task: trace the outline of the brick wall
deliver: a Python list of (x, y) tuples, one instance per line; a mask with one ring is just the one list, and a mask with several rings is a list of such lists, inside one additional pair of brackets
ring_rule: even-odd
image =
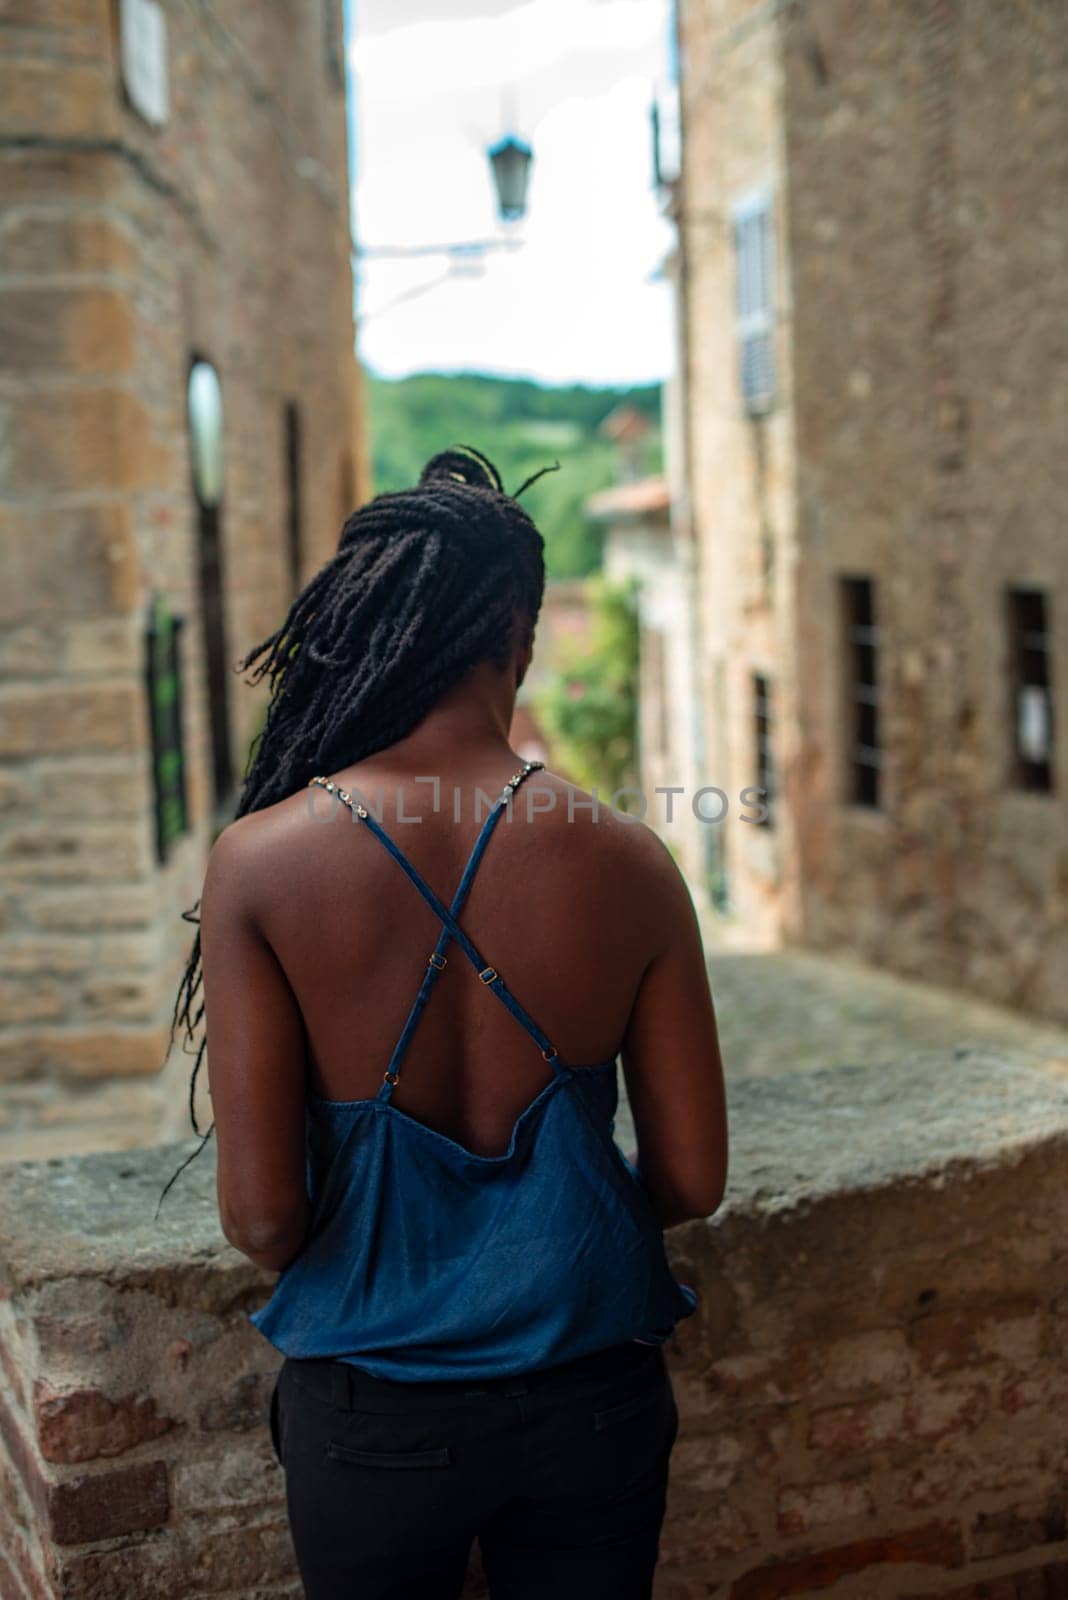
[[(161, 1112), (176, 1131), (183, 1127), (185, 1060), (158, 1092), (165, 1027), (189, 933), (178, 913), (196, 901), (212, 818), (195, 511), (186, 418), (186, 378), (194, 353), (214, 363), (223, 388), (226, 482), (222, 513), (228, 657), (234, 662), (276, 625), (290, 599), (283, 413), (289, 400), (301, 407), (305, 578), (329, 553), (363, 483), (353, 335), (344, 91), (325, 54), (323, 5), (167, 4), (170, 120), (153, 130), (126, 103), (118, 68), (117, 7), (104, 0), (11, 0), (0, 34), (0, 566), (0, 1156), (133, 1144), (158, 1136)], [(192, 830), (161, 869), (155, 859), (144, 681), (144, 632), (152, 593), (184, 618), (185, 720)], [(262, 702), (232, 678), (232, 759), (239, 775)]]
[[(976, 1054), (903, 1060), (892, 1074), (848, 1068), (731, 1085), (733, 1140), (729, 1197), (716, 1219), (677, 1230), (669, 1238), (677, 1272), (701, 1290), (701, 1311), (682, 1325), (668, 1353), (681, 1414), (656, 1593), (659, 1600), (764, 1600), (831, 1593), (838, 1599), (1057, 1600), (1068, 1583), (1065, 1309), (1068, 1305), (1068, 1202), (1062, 1177), (1068, 1149), (1068, 1094), (1038, 1074)], [(244, 1315), (264, 1298), (269, 1280), (226, 1246), (217, 1231), (210, 1152), (189, 1170), (153, 1222), (154, 1204), (179, 1148), (11, 1165), (0, 1176), (0, 1588), (5, 1600), (134, 1600), (140, 1595), (259, 1597), (299, 1595), (264, 1415), (277, 1359)], [(468, 1593), (485, 1592), (474, 1563)]]

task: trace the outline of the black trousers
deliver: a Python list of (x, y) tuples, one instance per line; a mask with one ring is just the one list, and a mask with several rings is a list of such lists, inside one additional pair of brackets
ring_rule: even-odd
[(272, 1439), (285, 1472), (288, 1515), (306, 1600), (457, 1600), (476, 1537), (493, 1600), (650, 1600), (678, 1414), (662, 1348), (629, 1342), (561, 1366), (514, 1378), (405, 1384), (375, 1378), (344, 1362), (285, 1360), (271, 1402)]

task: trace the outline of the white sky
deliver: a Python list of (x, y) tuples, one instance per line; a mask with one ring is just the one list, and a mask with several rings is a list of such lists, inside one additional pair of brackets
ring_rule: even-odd
[(360, 244), (423, 244), (489, 238), (500, 232), (485, 149), (507, 130), (526, 138), (535, 151), (522, 250), (490, 256), (472, 275), (447, 277), (446, 260), (360, 261), (361, 354), (368, 365), (389, 377), (420, 370), (478, 370), (528, 375), (552, 382), (626, 383), (661, 379), (670, 365), (669, 290), (656, 276), (671, 241), (652, 187), (649, 113), (654, 83), (664, 77), (668, 0), (351, 0), (356, 152), (355, 227)]

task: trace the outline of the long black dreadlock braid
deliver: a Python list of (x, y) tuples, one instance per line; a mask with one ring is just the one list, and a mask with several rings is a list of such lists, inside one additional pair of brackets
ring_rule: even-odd
[[(379, 495), (352, 515), (342, 529), (337, 552), (297, 596), (280, 628), (239, 663), (253, 684), (267, 676), (272, 691), (263, 731), (251, 755), (236, 812), (239, 816), (264, 808), (301, 790), (312, 776), (350, 766), (409, 734), (442, 695), (481, 660), (506, 661), (522, 625), (534, 626), (544, 590), (543, 542), (533, 522), (516, 498), (542, 474), (535, 473), (512, 495), (505, 493), (497, 468), (471, 446), (458, 446), (433, 457), (412, 490)], [(194, 1056), (189, 1091), (190, 1120), (202, 1143), (172, 1177), (162, 1195), (212, 1134), (211, 1126), (201, 1135), (195, 1108), (196, 1085), (205, 1050), (200, 936), (198, 931), (178, 990), (170, 1039), (181, 1029), (184, 1048)], [(197, 923), (197, 907), (185, 919)]]

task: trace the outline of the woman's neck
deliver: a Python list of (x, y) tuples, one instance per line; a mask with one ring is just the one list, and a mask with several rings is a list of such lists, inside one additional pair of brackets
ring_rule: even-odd
[(392, 772), (410, 772), (429, 775), (467, 765), (475, 767), (510, 755), (509, 733), (514, 712), (516, 689), (514, 673), (487, 662), (479, 664), (437, 702), (425, 718), (405, 737), (360, 765)]

